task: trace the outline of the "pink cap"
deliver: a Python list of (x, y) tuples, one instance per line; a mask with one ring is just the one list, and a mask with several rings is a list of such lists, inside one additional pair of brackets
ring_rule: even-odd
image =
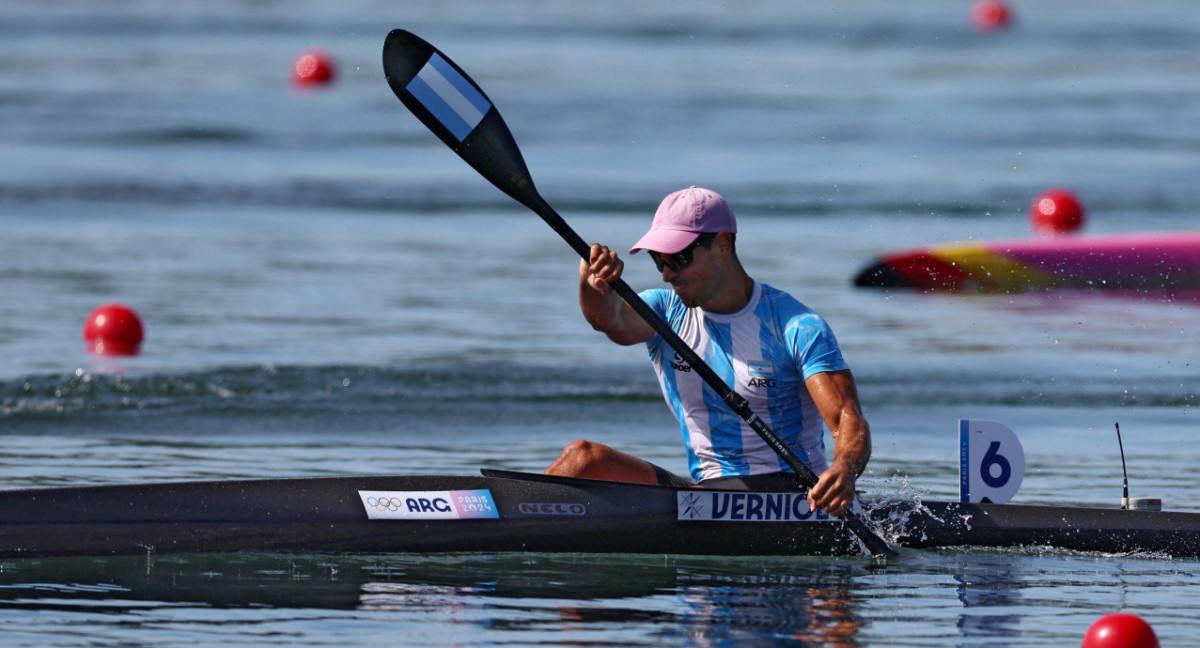
[(701, 233), (725, 231), (736, 234), (736, 219), (725, 200), (719, 193), (706, 189), (693, 186), (668, 195), (661, 203), (656, 213), (650, 230), (629, 250), (632, 254), (644, 249), (666, 254), (674, 254), (688, 247)]

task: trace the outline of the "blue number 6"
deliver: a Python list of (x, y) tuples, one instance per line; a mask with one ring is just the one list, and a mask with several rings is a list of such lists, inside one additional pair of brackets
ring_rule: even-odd
[[(1009, 460), (997, 452), (1002, 444), (998, 441), (992, 441), (980, 462), (981, 477), (986, 485), (992, 488), (998, 488), (1006, 484), (1011, 476), (1011, 466)], [(999, 477), (993, 477), (991, 471), (993, 465), (999, 466), (1000, 472)]]

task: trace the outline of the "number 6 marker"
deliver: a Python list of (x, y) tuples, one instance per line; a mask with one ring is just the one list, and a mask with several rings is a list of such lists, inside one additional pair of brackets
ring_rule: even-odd
[(960, 442), (960, 501), (1003, 503), (1009, 501), (1019, 489), (1022, 482), (1025, 468), (1025, 460), (1023, 450), (1019, 440), (1008, 427), (993, 421), (969, 420), (959, 420)]

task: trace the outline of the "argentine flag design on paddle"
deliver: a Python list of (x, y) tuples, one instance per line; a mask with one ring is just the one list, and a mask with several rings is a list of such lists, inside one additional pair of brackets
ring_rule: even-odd
[(434, 52), (429, 60), (407, 86), (407, 90), (444, 126), (461, 142), (478, 124), (491, 107), (490, 102), (477, 90), (438, 53)]

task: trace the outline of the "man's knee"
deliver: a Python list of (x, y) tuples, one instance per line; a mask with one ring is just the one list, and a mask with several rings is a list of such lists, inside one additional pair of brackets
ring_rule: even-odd
[(559, 458), (546, 470), (546, 474), (649, 484), (658, 483), (658, 477), (654, 466), (636, 457), (622, 453), (606, 445), (581, 439), (571, 442), (565, 446)]
[(579, 461), (590, 464), (595, 462), (602, 461), (613, 454), (612, 449), (602, 444), (582, 439), (578, 439), (568, 444), (564, 448), (562, 454), (565, 456), (570, 456)]

